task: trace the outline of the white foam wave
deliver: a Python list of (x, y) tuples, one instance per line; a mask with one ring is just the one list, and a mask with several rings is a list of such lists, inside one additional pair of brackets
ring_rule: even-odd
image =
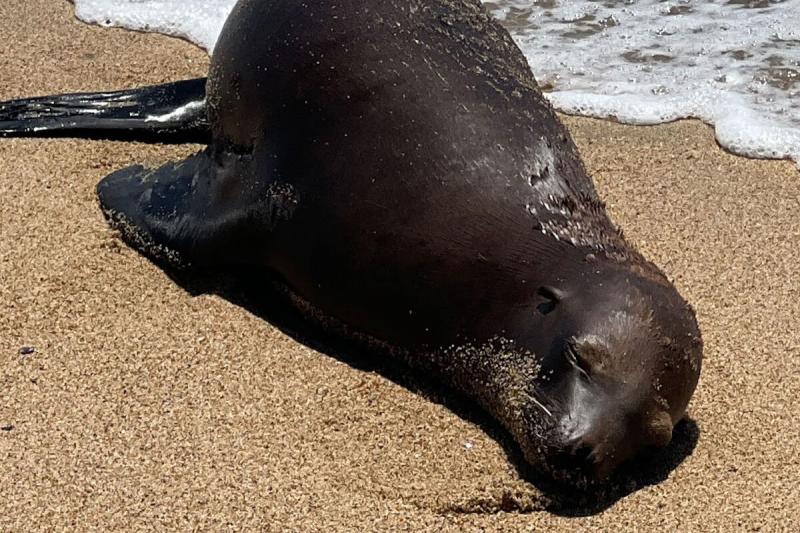
[[(800, 0), (642, 0), (634, 1), (483, 0), (487, 6), (510, 31), (554, 105), (563, 112), (617, 120), (634, 124), (655, 124), (694, 116), (714, 126), (718, 143), (733, 152), (753, 157), (792, 158), (800, 165), (800, 23)], [(235, 0), (76, 0), (76, 15), (84, 21), (169, 34), (190, 40), (210, 51)]]
[(75, 0), (75, 12), (77, 17), (86, 22), (107, 26), (123, 27), (135, 30), (161, 33), (185, 39), (202, 47), (211, 52), (226, 19), (236, 2), (235, 0)]

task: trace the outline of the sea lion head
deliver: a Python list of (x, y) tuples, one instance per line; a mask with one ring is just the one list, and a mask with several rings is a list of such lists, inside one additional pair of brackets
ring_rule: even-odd
[(540, 290), (548, 299), (547, 316), (556, 332), (549, 346), (536, 347), (543, 353), (541, 375), (532, 386), (531, 402), (522, 408), (522, 435), (518, 435), (525, 454), (532, 463), (541, 465), (557, 479), (586, 482), (605, 479), (621, 463), (649, 447), (664, 447), (670, 442), (674, 426), (684, 415), (699, 378), (702, 344), (694, 312), (662, 274), (615, 269), (560, 288), (544, 288)]

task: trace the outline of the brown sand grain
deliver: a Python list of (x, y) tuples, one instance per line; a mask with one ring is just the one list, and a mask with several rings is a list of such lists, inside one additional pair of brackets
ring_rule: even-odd
[[(502, 447), (476, 424), (378, 374), (360, 370), (295, 342), (260, 318), (218, 296), (190, 296), (153, 265), (119, 243), (105, 223), (94, 198), (94, 185), (107, 173), (128, 164), (180, 158), (196, 148), (70, 140), (0, 140), (0, 531), (63, 530), (405, 530), (800, 531), (800, 421), (800, 333), (800, 172), (790, 163), (740, 159), (719, 150), (708, 127), (689, 121), (645, 129), (565, 117), (615, 220), (652, 260), (664, 268), (697, 310), (706, 343), (704, 373), (689, 412), (701, 430), (696, 449), (664, 482), (632, 492), (599, 514), (572, 519), (550, 512), (503, 512), (507, 507), (537, 508), (537, 490), (518, 476)], [(69, 3), (49, 0), (1, 0), (0, 5), (0, 99), (68, 91), (124, 88), (205, 74), (206, 54), (186, 43), (159, 36), (90, 27), (73, 20)]]

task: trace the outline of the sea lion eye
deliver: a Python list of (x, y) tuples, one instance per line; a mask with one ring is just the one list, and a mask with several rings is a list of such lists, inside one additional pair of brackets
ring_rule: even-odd
[(576, 348), (573, 342), (569, 342), (564, 353), (567, 361), (587, 379), (591, 377), (591, 365), (580, 353)]

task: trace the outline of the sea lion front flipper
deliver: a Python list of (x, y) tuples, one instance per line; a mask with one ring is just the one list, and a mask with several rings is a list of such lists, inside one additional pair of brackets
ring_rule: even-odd
[(169, 163), (153, 170), (140, 165), (124, 168), (105, 177), (97, 186), (97, 195), (103, 212), (112, 226), (120, 231), (124, 240), (139, 251), (155, 260), (169, 263), (173, 266), (187, 266), (198, 241), (202, 241), (202, 234), (191, 208), (197, 176), (207, 173), (209, 166), (207, 156), (202, 152), (177, 163)]
[(203, 264), (235, 263), (240, 255), (234, 249), (238, 243), (264, 243), (276, 222), (290, 216), (297, 202), (291, 186), (271, 183), (268, 176), (252, 176), (249, 165), (242, 164), (239, 157), (212, 157), (208, 149), (181, 161), (169, 163), (155, 169), (133, 166), (110, 174), (97, 185), (97, 194), (104, 214), (130, 245), (158, 262), (165, 262), (175, 267)]

